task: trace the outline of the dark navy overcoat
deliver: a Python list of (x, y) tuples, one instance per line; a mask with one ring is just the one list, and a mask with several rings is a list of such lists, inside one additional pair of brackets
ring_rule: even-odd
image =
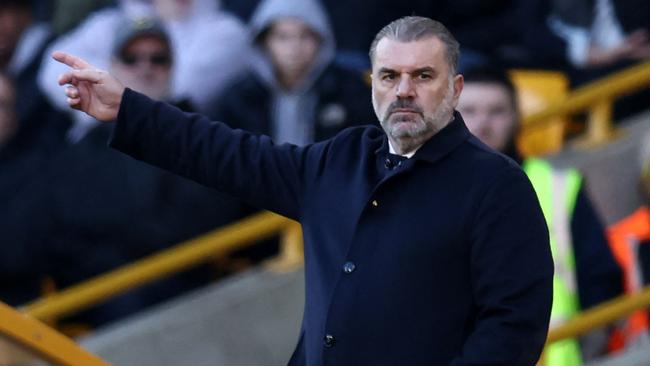
[(305, 245), (306, 302), (300, 340), (289, 365), (377, 366), (382, 365), (535, 365), (547, 335), (552, 297), (552, 262), (546, 225), (534, 191), (526, 176), (513, 161), (488, 149), (469, 133), (458, 112), (452, 122), (423, 145), (413, 157), (402, 162), (389, 155), (386, 134), (374, 126), (349, 128), (328, 141), (303, 147), (273, 144), (268, 137), (259, 137), (149, 99), (128, 89), (124, 94), (111, 145), (135, 157), (229, 193), (255, 205), (302, 222)]

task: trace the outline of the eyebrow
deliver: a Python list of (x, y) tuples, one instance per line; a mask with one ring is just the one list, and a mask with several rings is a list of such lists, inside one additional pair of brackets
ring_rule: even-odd
[(383, 67), (378, 70), (379, 75), (380, 74), (391, 73), (396, 73), (396, 71), (392, 69), (384, 67)]
[[(435, 69), (433, 67), (427, 66), (425, 67), (419, 68), (411, 72), (411, 74), (416, 75), (417, 75), (428, 72), (433, 73), (435, 73)], [(379, 75), (380, 74), (389, 73), (397, 73), (397, 71), (389, 68), (383, 67), (378, 70)]]
[(419, 68), (412, 72), (412, 74), (420, 74), (428, 72), (433, 73), (435, 72), (435, 69), (433, 67), (427, 66), (428, 67)]

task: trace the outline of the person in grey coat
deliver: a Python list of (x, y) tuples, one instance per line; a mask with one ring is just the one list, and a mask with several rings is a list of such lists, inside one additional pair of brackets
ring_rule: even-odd
[(216, 103), (216, 111), (210, 116), (217, 120), (224, 121), (233, 127), (273, 137), (276, 142), (289, 142), (300, 145), (329, 138), (345, 128), (371, 120), (373, 116), (369, 86), (364, 82), (363, 73), (343, 69), (333, 63), (335, 44), (327, 17), (322, 7), (316, 0), (264, 0), (258, 7), (250, 24), (253, 49), (248, 72), (225, 88), (228, 92)]

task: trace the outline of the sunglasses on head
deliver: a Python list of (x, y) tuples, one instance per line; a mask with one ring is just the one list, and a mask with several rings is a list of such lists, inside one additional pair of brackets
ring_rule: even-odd
[(171, 58), (169, 55), (162, 53), (158, 54), (146, 55), (126, 54), (121, 55), (120, 59), (123, 64), (130, 66), (146, 61), (150, 64), (156, 66), (169, 66), (171, 63)]

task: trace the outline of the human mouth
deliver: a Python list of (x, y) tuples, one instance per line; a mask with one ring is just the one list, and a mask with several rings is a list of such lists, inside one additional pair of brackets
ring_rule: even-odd
[(396, 108), (391, 111), (391, 114), (396, 113), (419, 113), (418, 111), (414, 109), (400, 108)]

